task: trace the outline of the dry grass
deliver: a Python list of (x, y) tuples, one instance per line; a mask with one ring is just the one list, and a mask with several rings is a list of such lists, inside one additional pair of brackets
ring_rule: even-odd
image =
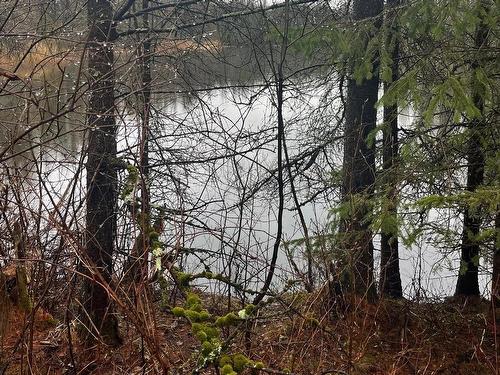
[[(72, 46), (54, 41), (46, 40), (42, 40), (31, 46), (27, 45), (15, 52), (3, 51), (0, 47), (0, 71), (11, 73), (15, 72), (16, 76), (23, 80), (28, 78), (33, 79), (41, 79), (55, 70), (59, 70), (63, 69), (70, 64), (81, 64), (84, 58), (83, 51), (84, 43), (76, 44)], [(221, 41), (214, 39), (206, 38), (201, 41), (197, 41), (190, 39), (166, 39), (159, 42), (156, 46), (155, 53), (162, 55), (175, 55), (187, 52), (212, 52), (220, 50), (222, 47)], [(114, 49), (117, 59), (127, 59), (135, 50), (117, 45)]]
[[(488, 301), (476, 301), (468, 305), (441, 302), (420, 304), (407, 301), (383, 301), (374, 306), (359, 302), (345, 316), (326, 311), (321, 303), (322, 295), (318, 294), (289, 296), (262, 309), (255, 319), (249, 353), (243, 329), (238, 333), (231, 347), (232, 352), (246, 354), (254, 360), (263, 361), (268, 368), (278, 371), (301, 374), (495, 374), (497, 355), (495, 345), (495, 326)], [(73, 350), (78, 370), (85, 369), (94, 374), (127, 374), (154, 373), (159, 370), (143, 345), (134, 328), (121, 323), (126, 342), (121, 348), (114, 350), (102, 347), (96, 352), (87, 355), (74, 336)], [(33, 374), (61, 374), (66, 372), (70, 362), (67, 332), (63, 325), (51, 326), (46, 314), (38, 313), (35, 321), (33, 339)], [(156, 333), (171, 366), (171, 374), (190, 374), (195, 365), (198, 343), (192, 336), (189, 324), (182, 319), (176, 318), (158, 308)], [(10, 336), (5, 340), (4, 353), (9, 353), (20, 334), (24, 319), (20, 312), (14, 312), (10, 325)], [(26, 345), (16, 352), (7, 374), (19, 373), (20, 363), (26, 361)]]

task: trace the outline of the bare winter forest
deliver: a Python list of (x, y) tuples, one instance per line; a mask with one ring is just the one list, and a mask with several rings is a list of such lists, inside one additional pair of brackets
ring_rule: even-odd
[(500, 374), (500, 38), (498, 0), (6, 0), (0, 2), (0, 374), (198, 374), (233, 375), (242, 374), (351, 375), (374, 374)]

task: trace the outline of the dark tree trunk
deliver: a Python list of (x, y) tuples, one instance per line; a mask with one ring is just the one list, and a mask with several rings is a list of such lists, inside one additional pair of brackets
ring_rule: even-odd
[(90, 32), (88, 49), (89, 53), (88, 58), (90, 93), (88, 108), (88, 121), (89, 131), (86, 169), (87, 181), (86, 231), (86, 252), (87, 274), (90, 278), (84, 278), (84, 290), (82, 322), (87, 328), (81, 332), (84, 339), (88, 344), (94, 341), (94, 337), (100, 337), (110, 345), (120, 344), (117, 321), (112, 311), (108, 292), (101, 282), (110, 283), (112, 271), (112, 260), (116, 230), (116, 217), (115, 213), (117, 196), (116, 155), (116, 127), (114, 113), (114, 83), (113, 64), (114, 60), (112, 44), (114, 40), (112, 23), (113, 11), (111, 2), (106, 0), (89, 0), (87, 4)]
[[(288, 44), (289, 16), (290, 6), (290, 1), (286, 0), (285, 12), (283, 20), (284, 26), (283, 41), (282, 39), (279, 64), (272, 66), (274, 77), (276, 92), (277, 128), (277, 158), (278, 168), (277, 172), (278, 194), (278, 204), (277, 227), (276, 237), (273, 247), (272, 257), (269, 265), (269, 269), (261, 289), (258, 294), (254, 297), (253, 304), (257, 305), (264, 299), (271, 285), (275, 273), (277, 260), (281, 242), (283, 229), (284, 195), (283, 157), (283, 145), (285, 138), (285, 121), (283, 115), (284, 93), (284, 78), (283, 65), (285, 61)], [(273, 52), (271, 50), (271, 57)]]
[[(500, 308), (500, 210), (496, 212), (495, 223), (495, 228), (496, 232), (495, 239), (493, 259), (493, 265), (492, 288), (492, 300), (494, 308)], [(496, 210), (500, 209), (498, 206)]]
[[(146, 280), (148, 273), (148, 258), (151, 245), (149, 235), (151, 224), (151, 216), (149, 192), (149, 130), (151, 99), (151, 59), (152, 47), (151, 36), (147, 34), (142, 44), (142, 48), (140, 60), (141, 66), (141, 81), (142, 86), (141, 93), (141, 151), (140, 165), (141, 185), (141, 210), (142, 214), (141, 223), (144, 246), (141, 256), (141, 274), (142, 280)], [(149, 16), (147, 12), (143, 16), (143, 27), (149, 30)], [(142, 5), (142, 9), (147, 9), (149, 6), (149, 0), (143, 0)]]
[[(386, 193), (386, 196), (389, 206), (387, 214), (396, 217), (397, 213), (396, 185), (394, 173), (395, 162), (398, 155), (398, 105), (384, 105), (384, 120), (385, 126), (383, 132), (383, 174), (384, 184), (383, 189)], [(397, 230), (392, 232), (383, 229), (381, 233), (381, 259), (380, 282), (380, 295), (395, 298), (402, 298), (402, 289), (399, 265), (398, 242), (398, 235)], [(397, 21), (393, 8), (399, 4), (401, 0), (388, 0), (387, 3), (388, 12), (386, 18), (388, 33), (386, 40), (387, 42), (387, 48), (392, 48), (392, 82), (386, 82), (383, 87), (386, 92), (390, 89), (391, 83), (396, 81), (399, 77), (398, 65), (399, 55), (399, 43)]]
[[(479, 253), (479, 244), (476, 239), (479, 233), (481, 220), (480, 216), (477, 212), (473, 212), (467, 207), (464, 212), (464, 219), (461, 248), (461, 260), (455, 295), (476, 296), (480, 296), (478, 277)], [(482, 184), (484, 175), (484, 156), (481, 150), (479, 130), (479, 121), (473, 121), (468, 149), (468, 162), (467, 185), (467, 190), (471, 192), (475, 191), (478, 186)]]
[[(138, 40), (139, 46), (137, 50), (140, 72), (139, 70), (141, 87), (137, 95), (138, 105), (138, 112), (140, 119), (139, 165), (140, 201), (140, 210), (138, 205), (132, 205), (132, 214), (137, 221), (140, 227), (140, 232), (135, 242), (125, 266), (125, 283), (136, 288), (140, 288), (145, 286), (141, 283), (147, 279), (148, 271), (148, 259), (151, 248), (150, 234), (151, 226), (151, 217), (149, 183), (149, 129), (151, 101), (151, 86), (152, 43), (150, 34), (148, 32), (142, 40)], [(150, 27), (149, 22), (149, 15), (147, 12), (142, 15), (142, 28), (147, 29)], [(142, 10), (149, 8), (149, 0), (142, 0)], [(139, 28), (138, 20), (135, 20), (135, 27)], [(144, 37), (140, 34), (139, 39)]]
[[(4, 340), (4, 336), (6, 335), (7, 331), (10, 314), (10, 299), (7, 286), (7, 279), (4, 274), (3, 269), (0, 268), (0, 348), (3, 348)], [(2, 367), (3, 355), (2, 350), (0, 350), (0, 371)]]
[[(370, 211), (368, 200), (372, 195), (375, 179), (375, 158), (373, 145), (367, 145), (367, 136), (374, 130), (376, 123), (376, 111), (375, 106), (378, 96), (378, 89), (379, 85), (377, 55), (373, 60), (373, 77), (358, 85), (353, 78), (349, 78), (345, 116), (344, 154), (343, 165), (344, 172), (343, 179), (343, 190), (342, 194), (344, 203), (350, 205), (352, 210), (341, 227), (342, 247), (348, 255), (351, 288), (357, 295), (368, 296), (368, 300), (373, 300), (376, 295), (373, 274), (373, 250), (372, 233), (369, 227), (370, 223), (366, 218)], [(353, 18), (357, 21), (377, 16), (381, 13), (383, 3), (382, 0), (353, 0)]]
[[(479, 252), (480, 248), (477, 238), (480, 230), (481, 218), (479, 213), (466, 208), (464, 212), (464, 219), (461, 248), (461, 263), (456, 288), (455, 295), (472, 296), (479, 296), (478, 268), (479, 262)], [(483, 99), (479, 93), (474, 88), (477, 85), (473, 85), (473, 99), (474, 104), (479, 110), (481, 114), (481, 118), (472, 120), (469, 127), (468, 132), (469, 137), (467, 151), (467, 191), (474, 192), (483, 183), (484, 177), (485, 158), (482, 146), (482, 141), (485, 125), (483, 116), (484, 110), (484, 104)], [(475, 39), (475, 47), (479, 50), (486, 44), (488, 29), (482, 21), (476, 32)], [(480, 60), (476, 59), (472, 64), (472, 73), (480, 66)], [(480, 56), (480, 52), (478, 51), (475, 56)]]

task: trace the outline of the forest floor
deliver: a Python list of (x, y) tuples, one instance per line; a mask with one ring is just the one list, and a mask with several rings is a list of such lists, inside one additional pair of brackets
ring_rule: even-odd
[[(260, 310), (254, 319), (249, 349), (244, 329), (225, 328), (222, 335), (235, 335), (228, 352), (245, 354), (253, 360), (264, 362), (266, 370), (261, 373), (286, 374), (450, 374), (497, 374), (499, 367), (498, 309), (494, 318), (489, 301), (477, 300), (467, 304), (456, 301), (417, 303), (405, 300), (400, 301), (384, 300), (372, 306), (361, 301), (352, 304), (348, 314), (338, 314), (325, 311), (321, 303), (323, 293), (291, 295)], [(3, 343), (3, 357), (9, 364), (6, 374), (32, 373), (37, 374), (155, 374), (155, 365), (136, 330), (124, 321), (119, 324), (125, 343), (117, 349), (102, 347), (89, 358), (74, 335), (67, 335), (67, 325), (61, 324), (49, 314), (38, 309), (33, 326), (32, 344), (28, 326), (24, 339), (20, 339), (26, 326), (26, 316), (15, 309), (11, 313), (8, 331)], [(190, 325), (184, 318), (175, 317), (157, 306), (155, 340), (160, 343), (172, 374), (190, 374), (196, 366), (200, 345), (192, 333)], [(221, 303), (207, 298), (206, 306), (212, 313)], [(214, 369), (200, 372), (204, 374), (215, 374)]]

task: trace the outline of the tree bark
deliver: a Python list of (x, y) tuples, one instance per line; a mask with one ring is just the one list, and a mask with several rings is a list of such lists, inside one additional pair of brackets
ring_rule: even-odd
[[(137, 50), (137, 59), (139, 63), (139, 70), (141, 88), (137, 94), (138, 106), (137, 110), (140, 119), (139, 164), (140, 205), (133, 205), (131, 212), (133, 216), (137, 221), (139, 225), (140, 232), (135, 241), (124, 268), (125, 272), (125, 283), (136, 288), (142, 288), (141, 283), (148, 279), (148, 259), (151, 249), (151, 242), (150, 238), (151, 224), (150, 192), (149, 185), (149, 132), (151, 105), (151, 71), (152, 57), (151, 57), (153, 45), (150, 33), (138, 37), (143, 40), (138, 40), (139, 46)], [(149, 14), (146, 12), (142, 14), (142, 28), (149, 28)], [(149, 0), (142, 0), (142, 7), (143, 11), (149, 7)], [(135, 27), (139, 27), (137, 20)]]
[[(477, 237), (480, 231), (481, 215), (466, 208), (464, 211), (464, 218), (461, 248), (461, 260), (455, 295), (470, 296), (480, 296), (478, 277), (479, 254), (480, 246)], [(473, 90), (472, 94), (474, 104), (479, 110), (482, 117), (471, 120), (469, 130), (469, 137), (467, 149), (467, 191), (474, 192), (484, 182), (485, 155), (482, 146), (482, 140), (485, 126), (484, 117), (484, 102), (482, 96), (477, 92), (476, 85), (472, 84)], [(478, 50), (475, 56), (480, 56), (479, 50), (486, 44), (488, 30), (487, 25), (481, 22), (476, 30), (475, 39), (475, 46)], [(481, 65), (478, 57), (471, 64), (473, 75), (477, 68)]]
[(109, 284), (111, 280), (114, 243), (116, 232), (116, 209), (117, 193), (116, 156), (116, 126), (114, 114), (114, 58), (113, 51), (114, 33), (112, 20), (113, 16), (112, 3), (107, 0), (89, 0), (87, 4), (90, 33), (88, 47), (88, 61), (90, 93), (88, 108), (88, 121), (89, 131), (86, 168), (87, 188), (86, 217), (86, 247), (87, 277), (83, 283), (83, 308), (82, 321), (86, 329), (81, 330), (82, 337), (86, 343), (93, 343), (97, 337), (101, 337), (109, 345), (119, 345), (121, 341), (118, 330), (117, 320), (113, 313), (107, 289), (101, 285), (102, 281)]
[[(351, 209), (348, 217), (344, 222), (341, 229), (342, 247), (347, 255), (350, 275), (351, 288), (355, 294), (368, 297), (369, 301), (375, 299), (376, 293), (373, 274), (373, 251), (372, 232), (369, 227), (370, 223), (367, 217), (370, 211), (368, 202), (373, 192), (375, 177), (375, 157), (373, 145), (367, 145), (367, 136), (374, 130), (376, 123), (376, 113), (375, 104), (377, 100), (379, 83), (378, 74), (378, 56), (373, 57), (373, 76), (358, 85), (352, 77), (348, 79), (347, 101), (345, 115), (344, 155), (343, 162), (343, 187), (342, 196), (344, 204), (350, 205)], [(353, 0), (353, 19), (357, 21), (377, 16), (381, 13), (383, 4), (382, 0)], [(370, 38), (366, 37), (366, 46)]]
[[(397, 195), (395, 177), (395, 164), (398, 154), (398, 107), (396, 103), (392, 105), (384, 105), (384, 120), (385, 126), (383, 132), (383, 171), (384, 185), (383, 189), (386, 193), (386, 198), (389, 206), (387, 214), (397, 218)], [(402, 298), (402, 289), (399, 265), (398, 242), (398, 235), (397, 231), (389, 231), (382, 229), (381, 234), (381, 258), (380, 281), (380, 295), (395, 298)], [(386, 40), (387, 44), (387, 48), (392, 48), (391, 59), (392, 57), (392, 81), (384, 83), (384, 91), (386, 92), (391, 88), (391, 84), (399, 78), (399, 42), (397, 20), (393, 8), (400, 4), (400, 0), (388, 0), (387, 3), (388, 12), (386, 18), (388, 34)]]
[(493, 265), (492, 288), (492, 301), (494, 308), (500, 308), (500, 211), (498, 206), (495, 221), (495, 239), (493, 259)]
[[(151, 62), (152, 44), (151, 35), (147, 33), (143, 42), (140, 59), (141, 69), (141, 82), (142, 86), (141, 91), (141, 147), (140, 154), (141, 198), (141, 213), (143, 214), (141, 220), (142, 233), (144, 245), (141, 256), (141, 277), (143, 281), (147, 280), (148, 270), (148, 257), (151, 246), (149, 235), (151, 224), (151, 215), (149, 191), (149, 130), (151, 99)], [(143, 28), (149, 28), (149, 13), (143, 14)], [(149, 0), (143, 0), (142, 5), (143, 10), (149, 8)]]
[(8, 325), (10, 314), (10, 300), (7, 288), (7, 281), (2, 269), (0, 269), (0, 370), (2, 365), (3, 357), (2, 353), (3, 351), (3, 345), (4, 337), (7, 332)]
[(26, 231), (23, 225), (18, 221), (16, 221), (13, 226), (14, 246), (16, 253), (17, 260), (16, 269), (16, 281), (17, 295), (16, 302), (18, 307), (25, 312), (31, 312), (32, 308), (32, 303), (28, 288), (28, 278), (26, 268), (24, 265), (24, 260), (26, 256), (25, 245), (25, 235)]

